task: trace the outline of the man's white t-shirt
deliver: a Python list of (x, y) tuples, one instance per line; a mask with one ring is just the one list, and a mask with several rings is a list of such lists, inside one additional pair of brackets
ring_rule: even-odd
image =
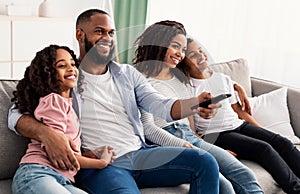
[(113, 147), (118, 157), (119, 157), (131, 151), (141, 149), (142, 143), (138, 136), (134, 132), (132, 124), (126, 112), (118, 90), (108, 69), (105, 74), (97, 75), (90, 74), (82, 70), (83, 77), (83, 91), (81, 95), (82, 101), (81, 125), (82, 131), (82, 147), (88, 149), (92, 150), (102, 146), (108, 145)]

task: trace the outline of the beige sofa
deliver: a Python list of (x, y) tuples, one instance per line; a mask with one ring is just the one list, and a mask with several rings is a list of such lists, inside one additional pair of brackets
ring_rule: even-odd
[[(8, 109), (12, 104), (10, 100), (12, 95), (12, 92), (15, 88), (17, 81), (11, 80), (0, 80), (0, 105), (1, 109), (0, 126), (0, 194), (7, 194), (11, 193), (11, 184), (14, 173), (18, 166), (18, 163), (26, 148), (28, 141), (28, 139), (16, 135), (7, 128), (7, 115)], [(234, 80), (242, 83), (249, 94), (250, 93), (256, 96), (281, 87), (281, 85), (263, 80), (252, 78), (250, 82), (248, 67), (245, 60), (239, 59), (226, 63), (214, 65), (216, 71), (222, 71), (232, 76)], [(300, 110), (300, 105), (299, 101), (300, 97), (300, 89), (288, 88), (288, 105), (290, 116), (292, 126), (296, 135), (300, 137)], [(260, 183), (266, 194), (283, 193), (268, 173), (258, 165), (252, 162), (246, 161), (241, 161), (244, 163), (254, 171)], [(141, 189), (141, 193), (146, 194), (179, 194), (188, 193), (189, 184), (187, 184), (176, 187), (164, 188), (151, 188)]]

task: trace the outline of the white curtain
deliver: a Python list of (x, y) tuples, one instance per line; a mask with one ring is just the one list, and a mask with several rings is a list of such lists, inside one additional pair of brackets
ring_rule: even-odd
[(215, 62), (220, 62), (243, 57), (246, 58), (249, 64), (252, 76), (270, 80), (300, 88), (300, 76), (299, 72), (300, 50), (300, 13), (298, 10), (300, 7), (300, 1), (296, 0), (185, 0), (163, 0), (165, 1), (150, 0), (150, 8), (148, 18), (149, 25), (150, 24), (160, 20), (171, 19), (182, 22), (185, 26), (189, 34), (201, 42), (209, 51)]
[[(100, 7), (99, 8), (107, 12), (108, 12), (112, 19), (113, 17), (114, 19), (114, 5), (113, 7), (114, 0), (100, 0), (100, 5), (99, 3)], [(113, 21), (114, 23), (114, 20)]]

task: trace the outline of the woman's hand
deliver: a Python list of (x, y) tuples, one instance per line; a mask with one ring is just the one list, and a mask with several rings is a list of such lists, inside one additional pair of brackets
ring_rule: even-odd
[(188, 148), (193, 148), (194, 146), (188, 142), (187, 142), (185, 143), (184, 143), (183, 147)]
[[(196, 109), (195, 109), (200, 116), (205, 119), (210, 119), (214, 117), (217, 112), (218, 108), (222, 107), (221, 106), (221, 103), (217, 103), (213, 104), (209, 104), (208, 107), (209, 108), (199, 107)], [(211, 94), (206, 92), (202, 92), (198, 97), (199, 102), (204, 102), (202, 101), (208, 100), (212, 98)]]
[(237, 157), (237, 154), (234, 152), (230, 150), (225, 150), (235, 157)]
[(248, 97), (243, 87), (236, 83), (234, 84), (234, 88), (238, 93), (238, 94), (241, 104), (242, 110), (246, 112), (251, 115), (252, 115), (251, 108), (248, 98)]

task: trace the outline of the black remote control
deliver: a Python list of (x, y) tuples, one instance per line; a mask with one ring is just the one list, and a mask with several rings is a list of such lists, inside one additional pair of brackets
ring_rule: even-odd
[(199, 107), (209, 108), (208, 107), (209, 104), (213, 104), (218, 103), (218, 102), (227, 98), (231, 96), (231, 94), (222, 94), (220, 95), (219, 95), (215, 97), (213, 97), (213, 98), (202, 102), (197, 105), (191, 107), (191, 109), (197, 109)]

